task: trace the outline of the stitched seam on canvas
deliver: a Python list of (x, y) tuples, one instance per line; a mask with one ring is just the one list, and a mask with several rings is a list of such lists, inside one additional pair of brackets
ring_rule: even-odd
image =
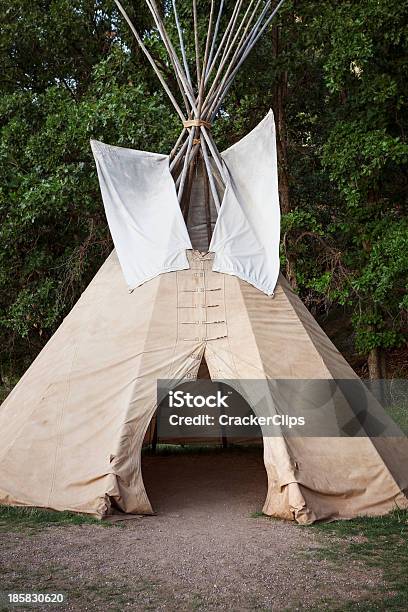
[(69, 371), (68, 381), (66, 393), (61, 408), (57, 431), (57, 440), (54, 457), (54, 462), (51, 480), (51, 484), (48, 499), (48, 506), (51, 506), (51, 498), (54, 491), (54, 487), (55, 483), (57, 468), (57, 461), (62, 441), (62, 424), (66, 405), (70, 394), (71, 388), (71, 378), (75, 360), (77, 356), (79, 349), (79, 343), (77, 342), (74, 350)]
[(226, 335), (230, 354), (235, 372), (236, 377), (239, 378), (238, 374), (238, 370), (236, 364), (234, 355), (231, 348), (229, 331), (228, 328), (228, 318), (226, 310), (226, 306), (225, 285), (225, 277), (223, 274), (223, 292), (224, 310), (226, 322), (225, 322), (227, 334)]
[(176, 347), (179, 340), (179, 274), (176, 270), (176, 294), (177, 298), (176, 309), (176, 336), (173, 348), (173, 351), (169, 365), (167, 376), (168, 379), (170, 379), (170, 375), (174, 364), (174, 356), (176, 351)]

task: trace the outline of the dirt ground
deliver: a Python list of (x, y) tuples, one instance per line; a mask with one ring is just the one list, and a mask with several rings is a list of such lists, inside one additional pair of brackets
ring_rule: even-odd
[[(29, 532), (19, 531), (0, 534), (0, 590), (63, 592), (67, 594), (66, 610), (181, 610), (227, 610), (240, 611), (344, 609), (343, 604), (366, 597), (380, 576), (358, 562), (335, 563), (324, 556), (324, 536), (316, 530), (281, 521), (267, 519), (259, 515), (266, 491), (266, 477), (260, 450), (246, 452), (226, 451), (210, 454), (189, 454), (144, 457), (143, 471), (146, 487), (157, 515), (128, 521), (107, 527), (99, 524), (56, 525)], [(44, 610), (63, 609), (43, 606)]]

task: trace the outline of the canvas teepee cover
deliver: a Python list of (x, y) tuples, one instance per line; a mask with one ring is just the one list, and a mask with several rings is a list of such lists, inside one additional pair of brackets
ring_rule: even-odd
[[(280, 280), (273, 299), (235, 276), (212, 271), (213, 255), (189, 250), (188, 254), (189, 269), (162, 274), (129, 293), (115, 252), (110, 256), (66, 319), (6, 401), (0, 412), (0, 503), (46, 507), (89, 513), (101, 517), (113, 512), (150, 513), (151, 508), (142, 480), (140, 457), (144, 434), (156, 409), (156, 379), (161, 378), (181, 379), (195, 376), (204, 354), (212, 378), (346, 378), (354, 375), (349, 367), (284, 280)], [(264, 456), (268, 479), (268, 490), (264, 513), (301, 522), (386, 512), (397, 506), (406, 506), (408, 446), (405, 439), (372, 440), (368, 437), (348, 438), (264, 438)]]
[[(356, 376), (282, 277), (278, 279), (279, 220), (274, 122), (272, 112), (249, 135), (221, 155), (216, 151), (208, 126), (229, 81), (220, 75), (205, 104), (201, 91), (201, 108), (192, 100), (199, 116), (186, 121), (179, 143), (170, 156), (147, 153), (92, 142), (107, 216), (116, 248), (62, 324), (0, 409), (0, 503), (45, 507), (89, 513), (101, 517), (117, 512), (150, 513), (152, 509), (143, 484), (140, 459), (143, 442), (156, 409), (157, 379), (195, 379), (203, 356), (212, 378), (229, 380), (318, 379), (356, 379)], [(362, 514), (377, 514), (408, 505), (408, 443), (406, 438), (370, 438), (362, 429), (357, 437), (264, 437), (264, 460), (269, 481), (264, 513), (308, 523), (321, 519), (347, 518)], [(233, 45), (230, 55), (234, 58), (231, 76), (270, 17), (266, 10), (261, 18), (249, 11), (238, 36), (241, 3), (236, 3), (225, 44)], [(205, 78), (211, 57), (217, 53), (208, 34), (203, 72)], [(157, 26), (172, 53), (154, 2), (148, 2)], [(175, 60), (178, 80), (188, 80), (185, 69)], [(272, 396), (268, 405), (272, 414), (281, 408)], [(251, 16), (258, 29), (252, 30), (247, 23)], [(216, 35), (218, 19), (211, 30)]]

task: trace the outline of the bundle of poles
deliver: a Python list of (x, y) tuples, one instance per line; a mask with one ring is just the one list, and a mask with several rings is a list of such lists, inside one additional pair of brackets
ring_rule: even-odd
[[(197, 0), (192, 0), (192, 15), (195, 56), (194, 69), (189, 65), (183, 31), (176, 5), (176, 0), (172, 0), (172, 9), (178, 37), (177, 50), (167, 31), (155, 0), (145, 0), (164, 45), (180, 91), (183, 109), (172, 92), (164, 76), (120, 2), (114, 1), (130, 27), (140, 47), (153, 68), (182, 122), (183, 129), (170, 155), (170, 169), (174, 178), (180, 204), (185, 215), (189, 203), (193, 170), (199, 158), (205, 171), (207, 182), (217, 213), (220, 207), (220, 196), (227, 183), (227, 171), (211, 135), (211, 126), (238, 71), (260, 37), (268, 27), (284, 1), (260, 0), (237, 0), (230, 16), (223, 19), (225, 0), (208, 0), (209, 15), (205, 39), (200, 41), (197, 7)], [(223, 31), (221, 25), (224, 21), (226, 25)]]

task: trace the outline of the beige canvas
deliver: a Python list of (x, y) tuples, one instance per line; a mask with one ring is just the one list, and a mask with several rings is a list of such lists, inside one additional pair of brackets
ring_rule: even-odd
[[(282, 277), (272, 299), (235, 276), (212, 272), (212, 255), (188, 251), (190, 269), (160, 275), (129, 294), (115, 252), (110, 256), (66, 319), (0, 409), (0, 503), (35, 506), (89, 513), (102, 518), (116, 512), (151, 513), (152, 509), (144, 487), (141, 469), (141, 451), (145, 434), (156, 409), (156, 382), (158, 378), (194, 379), (204, 355), (212, 378), (239, 379), (355, 377), (354, 373)], [(408, 439), (332, 438), (294, 438), (266, 437), (263, 442), (268, 487), (264, 513), (304, 523), (387, 512), (398, 506), (407, 507)]]

